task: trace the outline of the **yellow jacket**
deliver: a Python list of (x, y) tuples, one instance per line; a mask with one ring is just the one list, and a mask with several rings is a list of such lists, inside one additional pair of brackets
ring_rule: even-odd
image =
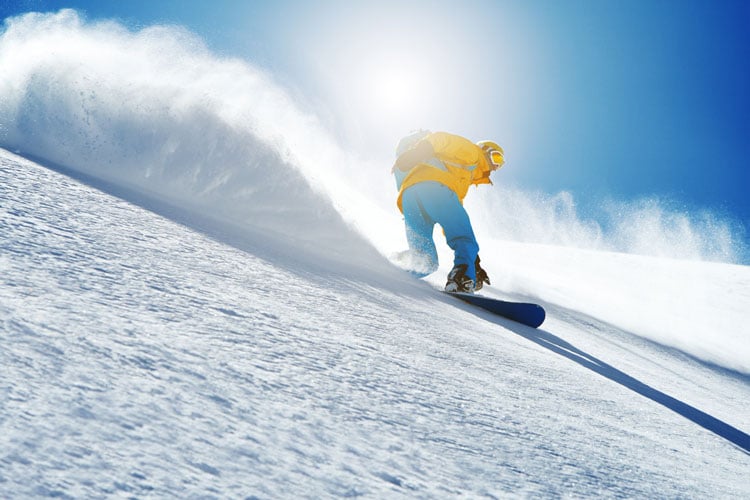
[(400, 184), (397, 202), (400, 211), (403, 212), (402, 203), (402, 197), (405, 190), (419, 182), (432, 181), (438, 182), (446, 186), (456, 193), (462, 203), (470, 185), (491, 184), (489, 176), (491, 172), (491, 167), (486, 156), (480, 147), (463, 137), (443, 132), (435, 132), (427, 135), (422, 141), (428, 141), (434, 151), (434, 158), (419, 163), (410, 169)]

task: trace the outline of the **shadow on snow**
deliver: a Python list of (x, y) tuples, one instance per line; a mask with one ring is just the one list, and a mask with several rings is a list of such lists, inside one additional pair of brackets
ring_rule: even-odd
[(750, 435), (735, 427), (697, 408), (648, 385), (607, 363), (579, 349), (570, 343), (544, 329), (534, 329), (494, 315), (485, 311), (479, 311), (474, 307), (467, 305), (466, 310), (473, 309), (476, 313), (520, 336), (548, 350), (566, 358), (654, 402), (659, 404), (733, 444), (750, 456)]

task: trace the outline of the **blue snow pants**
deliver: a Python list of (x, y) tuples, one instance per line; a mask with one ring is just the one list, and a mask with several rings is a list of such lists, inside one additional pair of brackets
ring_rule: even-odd
[(454, 265), (467, 264), (466, 276), (475, 281), (475, 262), (479, 249), (468, 214), (454, 192), (439, 182), (427, 181), (408, 187), (403, 193), (402, 204), (407, 240), (411, 251), (425, 262), (425, 272), (416, 274), (430, 274), (438, 269), (438, 257), (435, 244), (432, 237), (435, 223), (443, 228), (448, 246), (454, 251)]

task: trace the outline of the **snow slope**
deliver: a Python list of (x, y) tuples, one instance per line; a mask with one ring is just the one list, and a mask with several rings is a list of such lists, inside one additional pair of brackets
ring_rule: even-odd
[(382, 269), (353, 279), (253, 255), (252, 245), (185, 226), (191, 214), (172, 208), (172, 220), (4, 151), (0, 155), (0, 367), (0, 496), (9, 498), (126, 496), (177, 497), (334, 497), (561, 496), (739, 498), (750, 495), (747, 477), (750, 455), (747, 377), (709, 366), (570, 309), (548, 303), (549, 319), (541, 330), (533, 330), (493, 317), (436, 293), (427, 285), (403, 279), (399, 270), (386, 271), (390, 285), (384, 287)]
[[(727, 226), (657, 213), (614, 235), (653, 244), (639, 255), (623, 253), (631, 248), (598, 244), (602, 231), (527, 194), (504, 188), (469, 195), (485, 262), (494, 284), (487, 294), (542, 302), (549, 316), (540, 330), (530, 330), (436, 294), (451, 259), (441, 247), (442, 269), (425, 282), (414, 281), (386, 258), (404, 245), (386, 167), (341, 150), (311, 114), (302, 111), (267, 75), (241, 61), (216, 58), (188, 33), (176, 28), (152, 27), (133, 33), (112, 22), (90, 23), (68, 10), (55, 14), (26, 16), (7, 23), (0, 40), (0, 146), (24, 154), (0, 153), (0, 497), (316, 497), (365, 495), (375, 497), (517, 496), (748, 497), (750, 362), (750, 267), (730, 263), (735, 241)], [(490, 212), (510, 226), (482, 217)]]

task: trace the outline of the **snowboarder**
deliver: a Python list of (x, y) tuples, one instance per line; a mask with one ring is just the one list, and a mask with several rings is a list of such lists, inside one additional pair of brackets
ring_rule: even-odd
[(432, 234), (435, 223), (442, 227), (448, 245), (454, 252), (454, 266), (448, 275), (445, 291), (473, 293), (491, 282), (485, 271), (481, 268), (478, 254), (479, 248), (467, 213), (462, 203), (470, 185), (491, 184), (490, 174), (504, 165), (504, 153), (502, 148), (492, 141), (480, 141), (475, 144), (469, 140), (460, 136), (442, 132), (419, 131), (403, 138), (398, 144), (396, 152), (397, 158), (392, 169), (399, 192), (397, 204), (404, 217), (407, 240), (409, 245), (407, 265), (416, 276), (423, 277), (438, 269), (438, 257)]

